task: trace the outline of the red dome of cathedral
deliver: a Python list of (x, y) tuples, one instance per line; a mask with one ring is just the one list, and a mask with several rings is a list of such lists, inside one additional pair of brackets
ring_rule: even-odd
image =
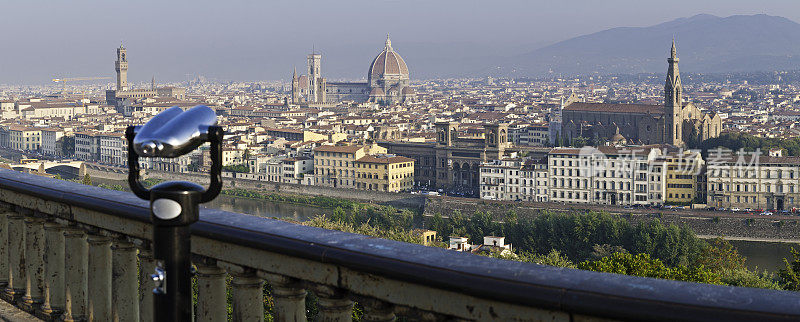
[(384, 50), (374, 59), (370, 67), (368, 77), (371, 79), (381, 79), (386, 77), (396, 79), (409, 79), (409, 73), (408, 68), (402, 57), (393, 50), (388, 34)]

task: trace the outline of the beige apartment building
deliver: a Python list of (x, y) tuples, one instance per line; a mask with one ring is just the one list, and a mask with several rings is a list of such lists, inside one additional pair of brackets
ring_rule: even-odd
[(9, 134), (9, 138), (10, 148), (21, 151), (38, 151), (41, 146), (41, 130), (37, 128), (18, 126), (10, 126), (8, 130)]
[(349, 146), (341, 146), (323, 145), (314, 149), (314, 184), (323, 186), (382, 191), (399, 191), (410, 190), (413, 186), (413, 177), (414, 160), (409, 158), (386, 154), (386, 149), (377, 145)]
[(414, 159), (388, 154), (376, 154), (374, 155), (366, 155), (355, 161), (354, 166), (356, 173), (355, 184), (357, 189), (390, 192), (410, 191), (413, 187), (414, 181)]
[(767, 155), (739, 153), (720, 156), (710, 153), (707, 163), (707, 173), (708, 187), (707, 206), (712, 207), (722, 208), (757, 209), (790, 210), (797, 207), (800, 202), (800, 157), (785, 157), (778, 151), (772, 151)]
[(700, 153), (696, 151), (685, 150), (678, 153), (671, 153), (663, 157), (667, 165), (666, 188), (666, 195), (665, 202), (671, 204), (685, 204), (692, 203), (701, 191), (705, 190), (700, 187), (701, 181), (697, 178), (701, 174), (705, 164)]

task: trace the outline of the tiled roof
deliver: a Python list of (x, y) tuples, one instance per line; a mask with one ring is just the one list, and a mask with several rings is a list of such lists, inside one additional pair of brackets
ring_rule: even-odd
[(377, 163), (388, 164), (393, 163), (410, 162), (415, 160), (410, 158), (401, 156), (382, 157), (378, 157), (371, 155), (367, 155), (357, 160), (357, 162), (370, 163)]
[(575, 102), (563, 108), (566, 111), (575, 111), (598, 112), (632, 113), (641, 114), (664, 114), (664, 106), (658, 105), (636, 104), (618, 104), (596, 103), (591, 103)]
[(322, 145), (324, 146), (319, 146), (315, 148), (315, 151), (324, 152), (329, 152), (350, 153), (354, 153), (359, 150), (363, 148), (362, 146), (340, 146), (326, 145)]

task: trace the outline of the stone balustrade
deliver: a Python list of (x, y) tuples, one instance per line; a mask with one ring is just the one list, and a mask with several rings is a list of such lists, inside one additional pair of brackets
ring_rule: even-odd
[[(267, 311), (278, 321), (305, 321), (312, 317), (320, 321), (351, 321), (355, 310), (363, 321), (426, 320), (545, 320), (549, 321), (630, 320), (800, 320), (800, 295), (790, 292), (708, 285), (599, 273), (500, 260), (447, 250), (298, 225), (282, 221), (202, 208), (200, 221), (192, 226), (192, 258), (196, 268), (196, 305), (194, 309), (197, 321), (261, 321)], [(0, 169), (0, 297), (44, 320), (150, 321), (153, 313), (152, 283), (148, 276), (154, 268), (151, 245), (152, 227), (147, 203), (128, 193), (102, 189)], [(313, 299), (314, 307), (307, 307), (307, 299)]]

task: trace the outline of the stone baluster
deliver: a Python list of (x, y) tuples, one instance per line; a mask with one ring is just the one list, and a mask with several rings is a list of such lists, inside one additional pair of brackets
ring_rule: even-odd
[(233, 321), (261, 321), (264, 315), (263, 304), (263, 280), (258, 277), (252, 269), (245, 268), (234, 265), (226, 265), (229, 273), (233, 276), (232, 284), (232, 297)]
[(88, 317), (88, 300), (87, 296), (88, 290), (88, 267), (89, 247), (87, 241), (87, 236), (82, 228), (71, 226), (64, 232), (65, 240), (65, 248), (70, 251), (65, 251), (65, 304), (63, 320), (70, 321), (84, 319)]
[(215, 321), (227, 321), (227, 292), (225, 279), (226, 275), (225, 270), (219, 267), (212, 261), (205, 262), (198, 260), (197, 269), (197, 279), (198, 289), (196, 319), (198, 322)]
[(318, 302), (319, 309), (318, 318), (319, 321), (352, 321), (353, 301), (349, 299), (347, 292), (348, 291), (324, 285), (319, 285), (314, 288), (314, 290), (319, 299)]
[(281, 275), (271, 274), (272, 273), (259, 272), (259, 276), (267, 280), (272, 287), (272, 295), (274, 303), (275, 320), (282, 321), (306, 321), (306, 314), (305, 300), (307, 293), (299, 280)]
[(388, 322), (395, 321), (396, 317), (394, 313), (394, 305), (386, 302), (374, 299), (366, 299), (358, 302), (363, 305), (365, 310), (365, 313), (362, 318), (363, 321), (378, 322)]
[(90, 235), (88, 238), (89, 249), (88, 264), (88, 312), (90, 321), (107, 321), (111, 320), (111, 297), (112, 289), (111, 285), (112, 273), (111, 240), (108, 236)]
[(112, 305), (111, 309), (112, 321), (139, 321), (138, 288), (137, 261), (137, 250), (134, 244), (129, 242), (120, 240), (115, 242), (112, 248)]
[(140, 321), (152, 321), (153, 317), (153, 290), (155, 286), (150, 276), (154, 273), (156, 264), (152, 255), (152, 252), (144, 248), (140, 248), (139, 251), (140, 269), (139, 276), (139, 303)]
[(26, 283), (26, 292), (23, 298), (23, 308), (28, 311), (33, 311), (40, 308), (44, 298), (44, 243), (45, 239), (44, 226), (44, 219), (29, 215), (24, 219), (26, 235), (25, 240), (25, 261)]
[(41, 308), (42, 313), (47, 316), (54, 318), (63, 312), (65, 303), (64, 269), (65, 267), (65, 247), (64, 226), (56, 222), (49, 221), (44, 224), (45, 236), (45, 275), (44, 302)]
[(0, 287), (4, 288), (8, 285), (9, 279), (9, 258), (8, 245), (9, 241), (8, 226), (8, 218), (11, 214), (11, 211), (4, 209), (0, 209)]
[(8, 215), (8, 260), (9, 272), (8, 281), (5, 289), (4, 296), (7, 300), (15, 300), (22, 296), (25, 292), (25, 265), (24, 258), (25, 236), (25, 231), (24, 216), (19, 210), (12, 212)]

